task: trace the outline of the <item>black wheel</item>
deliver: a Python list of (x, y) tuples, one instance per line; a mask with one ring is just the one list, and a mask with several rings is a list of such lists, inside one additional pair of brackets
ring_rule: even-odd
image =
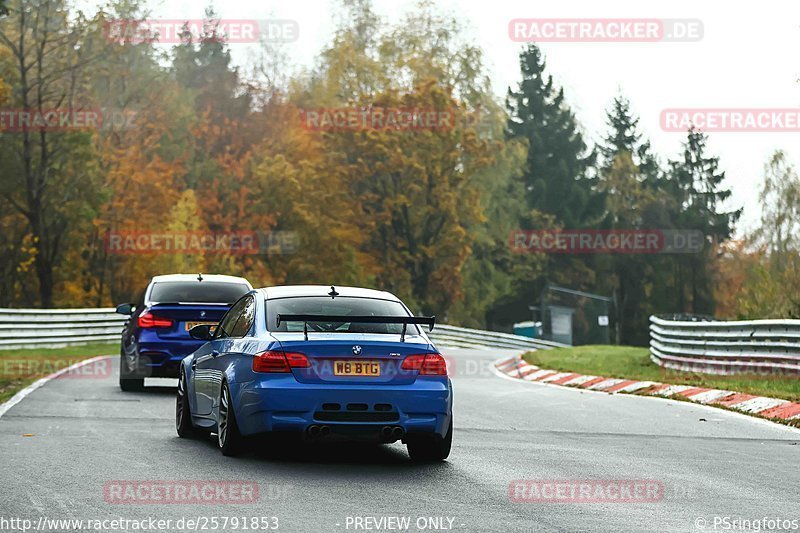
[(447, 432), (444, 438), (437, 435), (409, 435), (407, 442), (407, 448), (412, 461), (419, 462), (436, 462), (443, 461), (449, 456), (452, 444), (453, 425), (452, 418)]
[(144, 390), (144, 378), (139, 376), (134, 372), (131, 371), (128, 366), (128, 362), (123, 354), (120, 355), (120, 364), (119, 385), (122, 391), (129, 392), (138, 392)]
[(243, 438), (239, 432), (234, 410), (231, 400), (231, 396), (228, 384), (224, 382), (221, 390), (217, 429), (219, 447), (224, 456), (235, 456), (241, 451)]
[(192, 438), (197, 436), (199, 432), (192, 424), (191, 419), (191, 414), (190, 405), (188, 399), (188, 388), (187, 386), (185, 372), (181, 368), (176, 397), (176, 428), (178, 436), (182, 438)]

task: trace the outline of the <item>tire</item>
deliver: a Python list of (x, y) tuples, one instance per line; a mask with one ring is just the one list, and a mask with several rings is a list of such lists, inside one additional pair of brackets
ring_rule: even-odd
[(243, 443), (243, 438), (239, 432), (234, 411), (229, 388), (227, 382), (223, 382), (220, 397), (219, 411), (217, 425), (218, 445), (223, 455), (228, 456), (236, 456), (241, 452)]
[(185, 372), (181, 368), (176, 398), (176, 430), (179, 437), (184, 438), (193, 438), (198, 436), (199, 432), (192, 424), (191, 419), (191, 414), (190, 405), (188, 399), (188, 390)]
[(437, 435), (416, 435), (407, 440), (407, 449), (412, 461), (417, 462), (437, 462), (444, 461), (450, 454), (452, 444), (453, 426), (452, 417), (447, 432), (444, 438)]
[(129, 371), (127, 367), (127, 362), (124, 355), (121, 353), (120, 360), (120, 364), (119, 385), (121, 390), (125, 392), (140, 392), (144, 390), (144, 377), (137, 377), (135, 373)]

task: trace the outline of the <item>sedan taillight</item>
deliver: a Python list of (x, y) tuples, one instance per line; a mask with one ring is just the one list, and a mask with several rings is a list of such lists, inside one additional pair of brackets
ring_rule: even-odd
[(143, 329), (156, 328), (168, 328), (173, 326), (174, 322), (172, 319), (159, 317), (147, 311), (143, 313), (138, 317), (137, 322), (138, 327)]
[(447, 375), (447, 368), (445, 359), (438, 353), (431, 353), (427, 354), (420, 354), (410, 355), (406, 357), (401, 365), (401, 370), (419, 370), (421, 375)]
[(287, 373), (291, 371), (291, 368), (306, 368), (310, 366), (308, 359), (304, 354), (293, 352), (285, 352), (278, 350), (272, 350), (255, 355), (253, 359), (252, 368), (254, 372), (267, 373)]

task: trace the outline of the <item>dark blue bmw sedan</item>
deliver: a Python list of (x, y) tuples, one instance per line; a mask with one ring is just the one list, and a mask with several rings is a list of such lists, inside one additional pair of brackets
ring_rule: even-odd
[(221, 275), (184, 274), (154, 276), (135, 304), (128, 303), (117, 305), (117, 313), (131, 316), (122, 333), (119, 385), (123, 391), (134, 391), (143, 389), (144, 377), (178, 377), (180, 361), (205, 343), (191, 337), (188, 332), (194, 326), (203, 324), (216, 325), (234, 302), (253, 288), (245, 278)]

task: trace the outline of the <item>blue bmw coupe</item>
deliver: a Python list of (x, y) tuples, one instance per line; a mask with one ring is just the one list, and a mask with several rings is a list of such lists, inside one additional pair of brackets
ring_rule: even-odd
[(298, 434), (309, 440), (363, 440), (388, 443), (400, 441), (406, 444), (411, 458), (417, 461), (440, 461), (449, 457), (453, 430), (452, 410), (453, 394), (445, 360), (421, 328), (433, 329), (434, 317), (415, 317), (394, 294), (361, 288), (310, 286), (283, 286), (251, 290), (231, 307), (217, 326), (199, 325), (190, 330), (192, 337), (209, 341), (182, 360), (176, 403), (176, 425), (179, 436), (188, 437), (203, 432), (214, 432), (223, 455), (236, 455), (245, 437), (278, 432)]

